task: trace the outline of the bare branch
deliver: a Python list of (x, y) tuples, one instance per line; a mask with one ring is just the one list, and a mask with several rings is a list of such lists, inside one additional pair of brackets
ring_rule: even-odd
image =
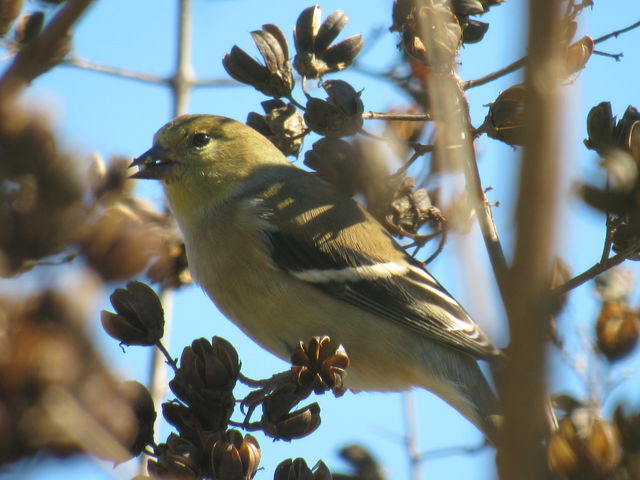
[(5, 105), (17, 96), (21, 89), (35, 78), (41, 71), (41, 66), (51, 60), (59, 50), (61, 44), (69, 33), (71, 27), (91, 4), (93, 0), (68, 0), (42, 32), (28, 45), (21, 50), (15, 57), (12, 63), (5, 71), (0, 78), (0, 103)]
[(60, 65), (73, 67), (103, 73), (114, 76), (124, 78), (135, 80), (147, 83), (165, 84), (169, 84), (169, 79), (165, 77), (162, 77), (140, 72), (135, 72), (107, 65), (101, 64), (75, 56), (70, 56), (63, 61)]
[(622, 263), (633, 253), (637, 252), (640, 248), (640, 241), (633, 243), (630, 247), (619, 253), (603, 261), (597, 263), (587, 270), (554, 289), (553, 293), (557, 295), (561, 295), (577, 287), (594, 278), (600, 274)]
[(395, 121), (431, 121), (431, 115), (429, 114), (393, 113), (371, 112), (366, 112), (362, 114), (362, 119), (368, 119), (390, 120)]
[(176, 71), (170, 83), (172, 87), (174, 104), (173, 115), (176, 117), (187, 112), (190, 92), (193, 87), (194, 79), (194, 75), (191, 60), (191, 0), (180, 0), (179, 15), (177, 65)]
[[(463, 89), (466, 90), (485, 84), (515, 71), (525, 66), (527, 62), (527, 58), (526, 56), (519, 59), (507, 66), (494, 72), (479, 78), (467, 81), (463, 85)], [(640, 21), (639, 21), (629, 26), (602, 36), (594, 40), (594, 43), (597, 44), (607, 40), (613, 37), (617, 37), (621, 34), (634, 29), (640, 26)], [(617, 55), (607, 54), (607, 56), (612, 56), (618, 60)], [(598, 52), (599, 54), (603, 54), (603, 52)]]
[(504, 298), (510, 329), (510, 343), (502, 377), (498, 383), (504, 411), (504, 419), (499, 446), (502, 461), (499, 466), (502, 479), (543, 479), (547, 477), (545, 454), (541, 441), (549, 431), (546, 411), (548, 397), (545, 379), (546, 363), (546, 348), (552, 305), (547, 290), (551, 260), (557, 200), (558, 167), (559, 121), (560, 79), (563, 51), (557, 48), (561, 35), (560, 10), (561, 0), (530, 0), (527, 68), (525, 78), (526, 104), (526, 139), (521, 166), (516, 215), (517, 225), (514, 260), (508, 276), (507, 294)]
[(515, 71), (525, 66), (527, 61), (527, 57), (522, 57), (509, 65), (497, 71), (479, 78), (467, 81), (463, 85), (463, 89), (466, 90), (488, 83), (496, 79), (506, 75)]
[(640, 27), (640, 21), (637, 21), (629, 26), (594, 39), (594, 45), (605, 41), (613, 37), (617, 37), (621, 34), (627, 32), (636, 28)]

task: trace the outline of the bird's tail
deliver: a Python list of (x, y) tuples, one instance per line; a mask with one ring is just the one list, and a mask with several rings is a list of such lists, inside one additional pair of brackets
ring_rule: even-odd
[(433, 350), (427, 354), (428, 367), (426, 370), (430, 372), (425, 378), (422, 386), (439, 396), (462, 414), (480, 430), (491, 444), (496, 445), (501, 415), (501, 411), (498, 399), (478, 365), (475, 359), (468, 355), (451, 349), (446, 349), (446, 351), (437, 353), (438, 361), (434, 363)]

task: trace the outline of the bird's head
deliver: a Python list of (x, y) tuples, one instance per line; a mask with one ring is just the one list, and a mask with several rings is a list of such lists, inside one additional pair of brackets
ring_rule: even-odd
[(225, 117), (210, 115), (183, 115), (163, 126), (155, 135), (152, 147), (133, 161), (131, 165), (139, 167), (139, 171), (130, 177), (140, 179), (155, 179), (163, 181), (165, 185), (182, 184), (188, 185), (201, 179), (207, 181), (211, 187), (212, 182), (224, 184), (233, 183), (243, 178), (260, 165), (272, 163), (289, 163), (270, 141), (247, 125)]

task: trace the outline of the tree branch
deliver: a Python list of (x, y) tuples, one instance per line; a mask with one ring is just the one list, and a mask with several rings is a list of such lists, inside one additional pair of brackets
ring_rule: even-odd
[(559, 123), (560, 75), (564, 52), (557, 48), (561, 35), (560, 10), (561, 0), (530, 0), (527, 68), (525, 77), (526, 139), (521, 165), (516, 214), (517, 225), (514, 258), (508, 277), (507, 294), (504, 298), (510, 329), (510, 343), (503, 373), (498, 383), (504, 414), (503, 426), (499, 440), (500, 474), (501, 479), (536, 480), (547, 478), (546, 459), (542, 441), (549, 431), (547, 416), (548, 395), (545, 380), (546, 364), (546, 347), (551, 315), (552, 301), (547, 289), (551, 262), (557, 209), (558, 161), (558, 132), (563, 131)]
[(556, 295), (561, 295), (577, 287), (594, 278), (600, 274), (620, 264), (628, 258), (630, 254), (637, 252), (640, 248), (640, 241), (633, 243), (629, 248), (603, 261), (597, 263), (587, 270), (554, 289), (552, 293)]
[(594, 39), (594, 45), (605, 41), (613, 37), (617, 37), (621, 34), (627, 32), (636, 28), (640, 27), (640, 21), (637, 21), (629, 26)]
[(147, 83), (164, 84), (169, 84), (169, 79), (165, 77), (162, 77), (140, 72), (135, 72), (111, 66), (100, 64), (75, 56), (70, 56), (65, 58), (61, 64), (62, 66), (66, 66), (103, 73), (114, 76), (124, 78), (135, 80)]
[(69, 33), (71, 28), (89, 6), (93, 0), (68, 0), (42, 32), (28, 45), (18, 52), (10, 65), (0, 78), (0, 104), (5, 105), (16, 97), (24, 86), (28, 84), (42, 71), (41, 67), (51, 61), (59, 50), (61, 44)]
[[(507, 66), (494, 72), (479, 78), (467, 81), (463, 85), (463, 89), (466, 90), (483, 85), (517, 70), (524, 67), (528, 61), (526, 56), (519, 59)], [(629, 26), (602, 36), (594, 40), (594, 43), (597, 44), (634, 29), (640, 26), (640, 20)]]

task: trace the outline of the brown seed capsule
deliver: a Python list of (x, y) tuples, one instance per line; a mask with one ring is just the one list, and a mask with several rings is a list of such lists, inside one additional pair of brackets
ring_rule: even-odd
[(287, 43), (283, 34), (277, 26), (270, 24), (265, 24), (262, 30), (251, 32), (252, 37), (265, 62), (265, 66), (260, 64), (244, 51), (235, 45), (229, 53), (224, 55), (222, 63), (225, 69), (230, 76), (238, 81), (252, 86), (264, 94), (275, 98), (290, 97), (294, 82), (289, 61), (289, 55)]
[(297, 157), (303, 144), (304, 136), (308, 132), (302, 115), (292, 103), (286, 104), (280, 100), (276, 99), (261, 102), (266, 115), (261, 115), (254, 112), (249, 113), (246, 123), (270, 140), (283, 154)]
[(622, 118), (618, 123), (615, 130), (614, 135), (616, 145), (631, 154), (637, 164), (640, 165), (640, 112), (634, 107), (629, 104)]
[(145, 212), (132, 205), (119, 202), (106, 208), (97, 219), (85, 225), (82, 231), (78, 236), (77, 242), (81, 253), (88, 263), (106, 280), (127, 279), (142, 271), (159, 250), (162, 245), (159, 226), (145, 218)]
[(257, 440), (252, 436), (248, 434), (244, 436), (237, 430), (229, 430), (223, 434), (222, 438), (214, 443), (211, 453), (210, 461), (212, 474), (218, 480), (250, 480), (257, 472), (261, 456), (261, 451)]
[(339, 456), (351, 465), (356, 478), (372, 480), (385, 480), (387, 477), (382, 467), (368, 450), (361, 445), (355, 444), (351, 444), (340, 449)]
[(102, 311), (101, 315), (103, 327), (109, 335), (127, 345), (154, 345), (163, 337), (164, 323), (164, 312), (160, 301), (153, 289), (141, 282), (133, 281), (128, 283), (126, 289), (118, 288), (111, 294), (110, 299), (113, 306), (117, 313)]
[(615, 301), (610, 302), (603, 302), (596, 326), (597, 345), (600, 351), (611, 361), (619, 359), (625, 356), (633, 350), (637, 344), (640, 328), (640, 314), (636, 311), (630, 309), (626, 303)]
[(622, 455), (619, 436), (615, 426), (599, 417), (596, 417), (591, 426), (590, 434), (584, 443), (586, 456), (591, 464), (597, 472), (607, 473), (612, 472), (621, 461)]
[(453, 67), (455, 58), (462, 43), (462, 29), (458, 19), (447, 6), (441, 4), (435, 5), (431, 4), (414, 8), (403, 26), (402, 35), (402, 47), (407, 54), (426, 64), (433, 70), (439, 72), (447, 72)]
[(219, 337), (214, 337), (211, 343), (203, 338), (198, 339), (193, 341), (191, 346), (184, 349), (180, 359), (180, 365), (174, 377), (168, 384), (175, 395), (191, 407), (198, 420), (206, 430), (224, 430), (234, 408), (233, 390), (239, 374), (239, 360), (236, 351), (230, 343)]
[(132, 444), (127, 447), (133, 456), (137, 456), (141, 454), (145, 447), (153, 442), (154, 423), (156, 418), (156, 413), (151, 395), (148, 389), (140, 383), (135, 381), (129, 381), (121, 383), (120, 392), (130, 405), (137, 421), (138, 427), (137, 434)]
[(547, 446), (547, 464), (552, 472), (564, 478), (572, 478), (580, 468), (578, 454), (575, 449), (572, 440), (559, 431), (555, 431), (551, 437)]
[(614, 412), (614, 422), (619, 434), (624, 451), (631, 454), (637, 454), (640, 450), (640, 415), (637, 411), (630, 415), (622, 405), (618, 405)]
[(32, 41), (38, 36), (42, 29), (44, 24), (44, 13), (40, 11), (37, 11), (32, 13), (28, 13), (21, 16), (16, 25), (14, 33), (14, 41), (18, 44), (22, 46), (29, 44)]
[(308, 99), (304, 119), (311, 130), (328, 137), (335, 138), (354, 135), (360, 130), (363, 124), (362, 114), (364, 109), (360, 96), (361, 92), (357, 92), (349, 83), (339, 80), (331, 80), (323, 83), (322, 85), (328, 95), (327, 101), (312, 97)]
[(560, 420), (558, 430), (553, 433), (547, 448), (547, 459), (550, 470), (554, 473), (569, 480), (581, 480), (587, 478), (606, 478), (601, 476), (610, 473), (620, 464), (622, 452), (618, 433), (616, 427), (605, 420), (596, 412), (588, 408), (584, 407), (575, 409), (566, 417)]
[(276, 468), (274, 475), (274, 480), (332, 480), (332, 475), (324, 462), (320, 461), (311, 470), (304, 459), (300, 458), (296, 458), (295, 460), (288, 459), (281, 462)]
[(520, 84), (511, 87), (501, 93), (492, 104), (485, 120), (484, 125), (487, 134), (491, 137), (513, 146), (517, 145), (520, 146), (524, 145), (525, 139), (525, 123), (524, 119), (525, 109), (525, 95), (524, 86)]
[(471, 44), (481, 42), (489, 28), (489, 24), (487, 23), (471, 19), (468, 19), (460, 23), (463, 29), (462, 34), (462, 42), (465, 44)]
[(298, 18), (294, 32), (294, 37), (297, 54), (294, 58), (294, 67), (302, 76), (310, 78), (319, 78), (328, 73), (342, 70), (351, 65), (363, 46), (362, 36), (358, 35), (350, 37), (332, 46), (330, 45), (337, 37), (348, 21), (347, 15), (340, 10), (331, 13), (324, 22), (320, 24), (321, 10), (318, 4), (304, 10)]
[(320, 406), (316, 403), (310, 404), (295, 411), (284, 414), (277, 418), (271, 418), (271, 413), (268, 406), (269, 404), (265, 402), (267, 409), (264, 414), (262, 423), (265, 434), (275, 438), (289, 441), (295, 439), (304, 437), (310, 434), (318, 428), (321, 422), (320, 411)]
[(579, 40), (568, 47), (567, 49), (565, 61), (565, 75), (569, 76), (583, 69), (586, 65), (593, 52), (595, 45), (593, 40), (590, 36), (586, 35)]
[(615, 117), (613, 116), (610, 102), (602, 102), (591, 109), (587, 118), (587, 125), (588, 139), (584, 141), (587, 148), (597, 151), (601, 156), (613, 146), (614, 142), (613, 138), (614, 130), (616, 123)]
[(202, 456), (201, 449), (190, 441), (171, 432), (166, 443), (160, 444), (156, 450), (158, 458), (149, 460), (147, 466), (149, 473), (155, 477), (176, 479), (183, 480), (196, 480), (203, 477), (201, 470)]
[(454, 14), (458, 16), (464, 16), (480, 14), (484, 13), (485, 9), (481, 2), (478, 0), (451, 0), (451, 9)]
[(317, 394), (330, 389), (337, 395), (344, 393), (343, 383), (349, 363), (349, 359), (343, 346), (333, 344), (328, 336), (317, 337), (312, 338), (306, 346), (302, 341), (291, 357), (292, 368), (297, 382), (302, 386), (312, 388)]
[(322, 138), (313, 144), (311, 149), (305, 151), (305, 157), (304, 164), (315, 171), (321, 178), (335, 186), (341, 192), (349, 196), (353, 196), (359, 190), (360, 174), (358, 154), (351, 144), (341, 139), (331, 138)]

